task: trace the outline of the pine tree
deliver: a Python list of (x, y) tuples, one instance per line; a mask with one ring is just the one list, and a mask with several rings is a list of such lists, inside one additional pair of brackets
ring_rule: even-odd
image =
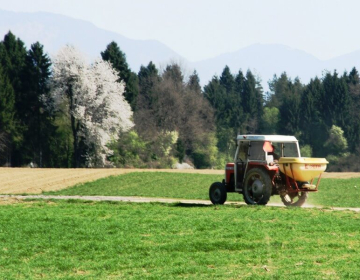
[(55, 128), (52, 122), (52, 118), (46, 110), (45, 105), (42, 101), (44, 97), (48, 97), (50, 89), (49, 86), (49, 81), (51, 73), (51, 62), (49, 57), (45, 54), (44, 55), (43, 46), (38, 42), (31, 45), (31, 47), (27, 54), (26, 61), (26, 65), (22, 79), (24, 91), (23, 92), (23, 101), (21, 105), (21, 118), (26, 129), (24, 133), (23, 155), (27, 160), (36, 163), (39, 167), (49, 166), (50, 158), (50, 150), (51, 140), (55, 133)]
[(174, 90), (176, 90), (180, 92), (183, 90), (184, 84), (184, 77), (181, 70), (180, 66), (177, 64), (169, 64), (171, 65), (167, 65), (162, 75), (162, 79), (165, 80), (171, 81), (172, 85), (173, 83)]
[(255, 78), (251, 72), (252, 71), (247, 71), (246, 78), (244, 86), (244, 92), (242, 97), (244, 112), (248, 114), (250, 118), (254, 118), (256, 115), (257, 110), (256, 89), (256, 85)]
[(8, 78), (3, 74), (2, 68), (0, 63), (0, 136), (1, 134), (0, 141), (0, 147), (1, 145), (0, 154), (0, 162), (2, 165), (9, 162), (8, 161), (10, 157), (11, 150), (9, 150), (7, 146), (7, 142), (11, 141), (17, 135), (16, 130), (16, 124), (14, 123), (15, 107), (15, 97), (13, 89), (10, 83)]
[(216, 132), (217, 143), (217, 147), (219, 151), (226, 154), (231, 153), (228, 147), (232, 147), (234, 143), (234, 138), (235, 136), (234, 129), (231, 124), (233, 109), (236, 104), (233, 104), (231, 98), (235, 95), (234, 90), (235, 85), (234, 76), (230, 73), (230, 69), (226, 66), (224, 69), (220, 78), (214, 76), (212, 80), (204, 88), (204, 94), (205, 98), (209, 101), (215, 112)]
[(289, 79), (285, 71), (280, 75), (279, 79), (275, 74), (273, 78), (269, 83), (270, 92), (274, 93), (270, 96), (270, 100), (268, 100), (267, 105), (269, 107), (273, 107), (280, 108), (281, 105), (284, 97), (288, 91), (291, 84), (291, 79)]
[(124, 93), (125, 98), (130, 104), (132, 109), (135, 110), (136, 108), (136, 104), (137, 96), (139, 91), (138, 84), (138, 78), (136, 74), (131, 71), (126, 60), (126, 55), (120, 49), (116, 42), (113, 41), (109, 44), (108, 44), (105, 51), (100, 53), (104, 61), (108, 61), (112, 64), (113, 68), (118, 71), (119, 75), (119, 81), (125, 81), (125, 95)]
[(349, 150), (352, 152), (360, 151), (360, 114), (359, 110), (360, 104), (360, 79), (359, 74), (356, 68), (354, 67), (347, 77), (347, 83), (351, 100), (349, 120), (349, 130), (347, 133), (347, 138), (349, 145)]
[(347, 88), (346, 79), (343, 77), (339, 77), (337, 72), (334, 70), (334, 74), (328, 73), (325, 76), (323, 80), (323, 84), (325, 92), (324, 105), (324, 112), (323, 116), (327, 125), (329, 128), (334, 124), (341, 127), (343, 130), (346, 123), (347, 116), (349, 112), (350, 101), (350, 97), (349, 92)]
[(160, 80), (159, 72), (155, 65), (151, 62), (146, 66), (141, 66), (138, 74), (139, 86), (139, 94), (137, 100), (137, 106), (138, 110), (135, 111), (134, 114), (135, 127), (138, 132), (139, 136), (145, 139), (154, 139), (157, 137), (155, 116), (151, 112), (155, 109), (158, 97), (157, 92), (159, 86)]
[(159, 82), (160, 78), (159, 75), (158, 70), (155, 65), (151, 62), (150, 61), (147, 67), (143, 66), (140, 67), (140, 70), (138, 74), (139, 86), (139, 94), (144, 96), (148, 94), (154, 89), (155, 85)]
[(242, 97), (242, 103), (243, 109), (245, 116), (245, 131), (243, 132), (250, 133), (256, 133), (259, 129), (259, 125), (263, 111), (261, 110), (263, 109), (258, 107), (260, 103), (262, 108), (262, 103), (259, 94), (261, 93), (257, 87), (257, 81), (249, 69), (246, 74), (246, 77), (244, 85), (244, 89)]
[(243, 133), (244, 129), (243, 125), (245, 121), (244, 119), (245, 117), (242, 102), (243, 97), (244, 93), (245, 82), (245, 78), (242, 71), (240, 70), (236, 76), (235, 79), (234, 90), (233, 94), (230, 99), (231, 99), (232, 104), (233, 104), (231, 117), (230, 121), (230, 125), (234, 130), (234, 134)]
[(190, 75), (189, 80), (187, 84), (188, 89), (192, 91), (197, 94), (201, 94), (201, 90), (200, 81), (198, 74), (196, 70), (195, 69), (192, 75)]
[[(280, 114), (280, 118), (278, 130), (280, 134), (300, 136), (300, 104), (303, 86), (298, 78), (295, 79), (293, 83), (289, 77), (287, 81), (283, 79), (277, 81), (280, 83), (281, 87), (275, 84), (275, 88), (281, 88), (281, 104), (279, 108)], [(284, 75), (283, 78), (288, 77)]]
[(316, 77), (315, 79), (311, 79), (308, 85), (304, 89), (303, 93), (301, 97), (300, 112), (300, 120), (301, 140), (303, 145), (311, 145), (313, 152), (313, 156), (326, 156), (324, 148), (324, 144), (328, 137), (327, 128), (322, 118), (323, 104), (323, 98), (325, 95), (324, 89), (322, 83), (320, 79)]
[(26, 51), (25, 44), (18, 38), (16, 38), (14, 34), (9, 31), (4, 37), (4, 40), (0, 43), (3, 47), (1, 52), (0, 50), (0, 61), (3, 67), (3, 71), (8, 77), (15, 91), (16, 97), (16, 102), (21, 99), (22, 83), (21, 79), (23, 70), (24, 70), (26, 57)]
[(220, 85), (224, 87), (228, 95), (232, 93), (233, 92), (235, 83), (234, 76), (231, 74), (230, 69), (228, 66), (225, 66), (222, 73), (220, 77)]
[(14, 91), (15, 102), (14, 106), (15, 110), (14, 119), (13, 123), (15, 127), (10, 137), (11, 141), (11, 149), (12, 153), (11, 157), (11, 166), (21, 166), (27, 162), (23, 162), (22, 155), (20, 148), (23, 138), (24, 126), (21, 117), (23, 108), (21, 104), (25, 102), (23, 94), (23, 89), (22, 78), (25, 65), (26, 55), (26, 49), (24, 44), (21, 40), (16, 38), (10, 31), (5, 36), (3, 41), (0, 44), (0, 63), (3, 69), (3, 75), (7, 77)]
[(13, 89), (8, 79), (3, 73), (1, 65), (0, 66), (0, 127), (2, 131), (7, 133), (12, 134), (16, 128), (14, 123), (15, 107), (14, 109), (15, 103), (15, 98)]

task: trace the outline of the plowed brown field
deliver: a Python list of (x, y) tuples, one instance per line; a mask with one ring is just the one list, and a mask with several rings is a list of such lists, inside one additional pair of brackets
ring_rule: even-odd
[[(38, 194), (44, 191), (51, 191), (63, 189), (76, 184), (94, 180), (105, 177), (133, 172), (170, 172), (187, 173), (210, 174), (223, 174), (224, 170), (184, 170), (168, 169), (164, 170), (160, 169), (83, 169), (57, 169), (5, 168), (0, 168), (0, 194)], [(324, 173), (323, 178), (343, 178), (360, 177), (360, 173)]]

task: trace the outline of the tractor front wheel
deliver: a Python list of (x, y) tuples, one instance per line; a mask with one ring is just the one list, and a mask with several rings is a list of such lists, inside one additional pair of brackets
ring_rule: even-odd
[(246, 175), (244, 184), (243, 195), (245, 202), (250, 205), (266, 205), (269, 200), (271, 195), (272, 185), (269, 175), (263, 170), (259, 168), (254, 168), (249, 171)]
[(227, 198), (227, 193), (226, 188), (224, 184), (219, 182), (214, 182), (210, 187), (209, 192), (209, 196), (211, 201), (214, 205), (223, 204), (224, 204)]
[(281, 199), (285, 206), (297, 206), (299, 207), (303, 205), (306, 201), (308, 196), (308, 192), (296, 192), (292, 193), (288, 193), (281, 195), (280, 194)]

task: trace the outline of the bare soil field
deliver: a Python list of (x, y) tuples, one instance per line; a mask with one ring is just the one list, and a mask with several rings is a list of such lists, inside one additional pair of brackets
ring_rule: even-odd
[[(39, 194), (43, 191), (53, 191), (62, 189), (80, 183), (91, 181), (110, 176), (123, 174), (131, 172), (171, 172), (186, 173), (209, 174), (224, 174), (224, 170), (194, 170), (188, 169), (184, 170), (172, 169), (119, 169), (115, 168), (111, 169), (60, 169), (18, 168), (0, 168), (0, 194)], [(360, 177), (360, 173), (327, 173), (325, 172), (322, 177), (325, 178), (347, 178)]]

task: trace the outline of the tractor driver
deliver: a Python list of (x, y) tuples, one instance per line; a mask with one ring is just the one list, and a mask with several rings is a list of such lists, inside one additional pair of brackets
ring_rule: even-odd
[(279, 157), (279, 155), (275, 153), (275, 147), (271, 142), (267, 141), (265, 141), (263, 146), (263, 150), (267, 153), (268, 159), (267, 157), (268, 164), (272, 166), (278, 163)]
[(275, 154), (275, 149), (276, 149), (274, 145), (270, 145), (272, 146), (272, 152), (269, 152), (268, 155), (273, 155), (274, 161), (276, 163), (277, 163), (280, 157), (279, 156), (276, 152)]

